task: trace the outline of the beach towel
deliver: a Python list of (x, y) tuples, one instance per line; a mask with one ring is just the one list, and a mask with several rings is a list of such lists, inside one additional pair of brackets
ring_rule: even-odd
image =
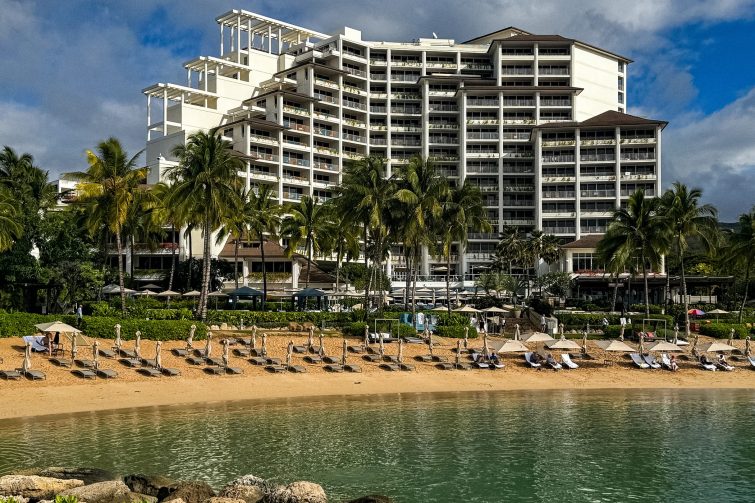
[(49, 347), (47, 345), (47, 336), (23, 336), (22, 338), (25, 344), (30, 343), (32, 347), (32, 351), (39, 352), (45, 352), (49, 351)]

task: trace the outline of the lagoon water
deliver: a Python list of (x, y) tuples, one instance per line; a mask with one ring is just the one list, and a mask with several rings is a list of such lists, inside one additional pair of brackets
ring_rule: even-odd
[(395, 395), (212, 404), (189, 407), (163, 407), (1, 421), (0, 426), (0, 475), (26, 466), (96, 466), (122, 473), (157, 473), (181, 478), (205, 480), (217, 488), (238, 475), (249, 473), (282, 481), (311, 480), (322, 484), (334, 502), (378, 492), (401, 502), (606, 501), (755, 501), (755, 391), (650, 390), (646, 391), (556, 391)]

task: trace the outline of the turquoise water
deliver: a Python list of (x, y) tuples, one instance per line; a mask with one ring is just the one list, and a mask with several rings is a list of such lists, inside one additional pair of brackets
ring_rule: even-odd
[(333, 502), (375, 492), (393, 497), (397, 502), (608, 501), (755, 501), (755, 391), (555, 391), (410, 395), (251, 402), (140, 409), (5, 421), (0, 424), (0, 475), (21, 466), (95, 466), (123, 473), (146, 472), (207, 481), (218, 488), (237, 475), (249, 473), (282, 481), (312, 480), (324, 485)]

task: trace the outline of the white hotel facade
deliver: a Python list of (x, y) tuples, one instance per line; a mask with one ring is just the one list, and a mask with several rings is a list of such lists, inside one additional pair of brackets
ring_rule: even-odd
[[(553, 35), (535, 35), (510, 27), (460, 43), (448, 39), (422, 38), (409, 43), (365, 41), (359, 31), (348, 27), (333, 35), (318, 32), (242, 10), (234, 10), (219, 16), (219, 56), (201, 56), (186, 63), (187, 80), (184, 84), (158, 83), (143, 90), (147, 98), (147, 158), (150, 184), (162, 180), (166, 169), (175, 163), (169, 152), (195, 131), (219, 127), (246, 161), (245, 170), (239, 172), (248, 189), (260, 184), (273, 184), (281, 203), (297, 202), (303, 195), (331, 198), (348, 161), (375, 154), (388, 159), (386, 177), (416, 154), (432, 160), (451, 183), (471, 182), (480, 188), (494, 232), (471, 235), (466, 255), (456, 256), (453, 274), (471, 280), (488, 260), (503, 226), (516, 225), (526, 232), (539, 228), (568, 242), (604, 232), (612, 211), (639, 187), (654, 196), (661, 190), (661, 132), (667, 123), (625, 115), (629, 59), (580, 41)], [(420, 273), (427, 281), (445, 264), (425, 255)], [(398, 249), (390, 261), (388, 273), (398, 282), (403, 278), (403, 262)], [(194, 239), (195, 255), (199, 254), (200, 239)], [(216, 246), (212, 254), (218, 255), (224, 246)], [(570, 259), (564, 266), (573, 270)]]

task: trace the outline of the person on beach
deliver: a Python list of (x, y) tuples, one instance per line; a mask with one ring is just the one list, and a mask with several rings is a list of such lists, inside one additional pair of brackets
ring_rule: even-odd
[(542, 359), (541, 355), (539, 353), (535, 352), (533, 352), (530, 358), (530, 360), (532, 363), (537, 364), (541, 363)]
[(548, 353), (546, 357), (546, 363), (550, 366), (554, 366), (554, 368), (557, 362), (551, 353)]
[(83, 316), (83, 309), (81, 304), (79, 304), (76, 309), (77, 325), (77, 327), (80, 327), (82, 322)]
[(669, 364), (671, 372), (672, 371), (677, 371), (679, 367), (678, 368), (678, 363), (675, 355), (671, 355)]
[(546, 332), (547, 330), (547, 325), (545, 315), (541, 315), (541, 332)]
[(728, 363), (724, 354), (720, 352), (718, 360), (718, 364), (725, 367), (728, 366)]

